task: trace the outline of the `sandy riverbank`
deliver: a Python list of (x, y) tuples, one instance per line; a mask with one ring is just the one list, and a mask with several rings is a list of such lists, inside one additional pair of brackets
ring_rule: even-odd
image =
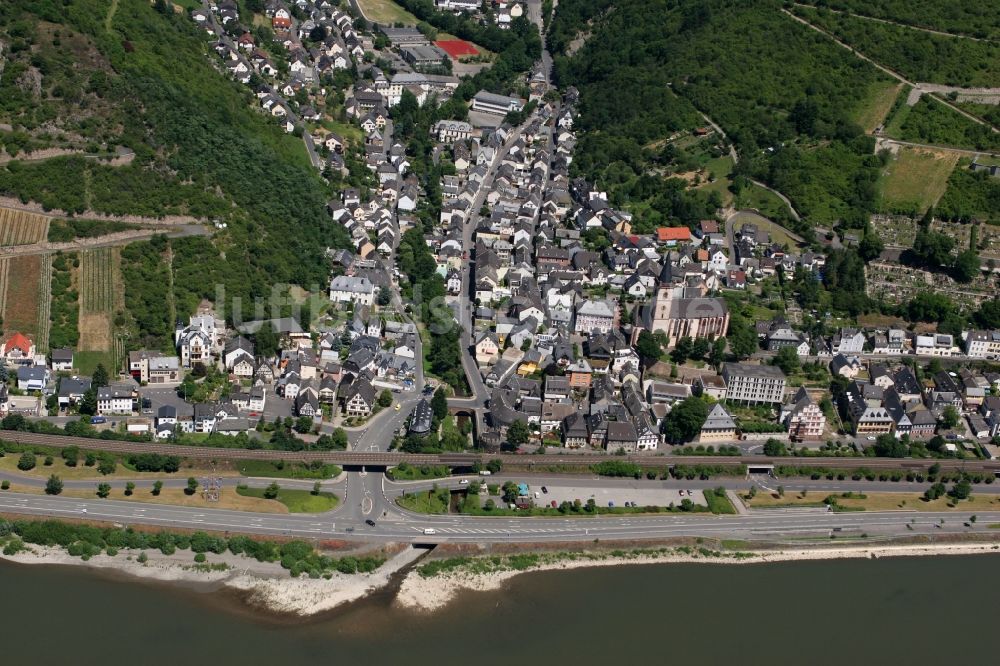
[(394, 603), (402, 607), (417, 610), (433, 611), (444, 607), (459, 593), (469, 591), (494, 591), (500, 589), (511, 579), (520, 574), (541, 571), (566, 570), (590, 567), (675, 563), (736, 564), (748, 564), (790, 561), (918, 556), (1000, 554), (1000, 545), (992, 543), (954, 543), (801, 549), (779, 549), (762, 551), (728, 552), (706, 555), (692, 549), (667, 548), (660, 552), (637, 553), (626, 556), (615, 556), (600, 552), (576, 554), (572, 558), (558, 559), (560, 555), (553, 555), (535, 566), (521, 570), (510, 569), (485, 572), (474, 571), (472, 566), (458, 568), (425, 578), (415, 569), (406, 574)]
[(208, 570), (193, 563), (191, 551), (180, 551), (167, 557), (156, 551), (145, 551), (148, 561), (138, 562), (139, 552), (121, 551), (117, 556), (97, 555), (87, 561), (71, 556), (61, 548), (29, 545), (26, 550), (14, 555), (0, 555), (0, 559), (23, 564), (83, 566), (141, 579), (197, 587), (207, 590), (225, 588), (240, 592), (250, 604), (274, 613), (307, 616), (330, 610), (362, 598), (387, 585), (392, 575), (424, 553), (410, 549), (403, 550), (371, 574), (332, 574), (329, 579), (292, 578), (278, 563), (259, 562), (253, 559), (229, 554), (209, 555), (208, 564), (226, 564), (229, 568), (223, 571)]

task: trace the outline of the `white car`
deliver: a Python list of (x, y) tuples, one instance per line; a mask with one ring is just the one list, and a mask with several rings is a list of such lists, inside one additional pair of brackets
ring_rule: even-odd
[(463, 479), (458, 483), (461, 485), (467, 485), (469, 484), (469, 480), (467, 479)]
[(869, 441), (876, 441), (877, 438), (874, 436), (868, 436), (867, 439)]

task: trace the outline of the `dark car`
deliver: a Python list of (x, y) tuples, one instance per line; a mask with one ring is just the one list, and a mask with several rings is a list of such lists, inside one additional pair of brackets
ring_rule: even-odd
[(547, 487), (546, 486), (542, 486), (541, 489), (542, 492), (546, 494), (548, 493)]
[(371, 519), (366, 519), (365, 522), (368, 526), (373, 527), (375, 526), (375, 521)]

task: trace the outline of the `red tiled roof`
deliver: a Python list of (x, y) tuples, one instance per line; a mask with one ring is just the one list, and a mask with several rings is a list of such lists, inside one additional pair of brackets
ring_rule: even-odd
[(14, 333), (7, 341), (4, 346), (5, 353), (13, 349), (17, 349), (26, 355), (30, 353), (32, 343), (27, 337), (20, 333)]
[(686, 227), (660, 227), (656, 229), (657, 237), (660, 242), (675, 241), (690, 241), (690, 230)]

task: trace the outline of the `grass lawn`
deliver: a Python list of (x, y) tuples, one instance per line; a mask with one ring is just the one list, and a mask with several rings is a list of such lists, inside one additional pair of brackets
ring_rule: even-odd
[[(137, 488), (131, 496), (126, 496), (123, 488), (112, 488), (108, 499), (144, 503), (174, 505), (187, 507), (223, 509), (261, 513), (289, 513), (289, 508), (277, 501), (242, 496), (229, 489), (223, 489), (218, 502), (209, 502), (198, 491), (193, 495), (186, 495), (182, 489), (162, 489), (160, 496), (152, 496), (150, 488)], [(86, 499), (96, 499), (96, 481), (93, 490), (75, 489), (65, 489), (59, 496)], [(15, 483), (9, 490), (0, 492), (13, 492), (33, 494), (44, 494), (44, 489)]]
[(724, 204), (729, 204), (733, 197), (732, 193), (729, 189), (731, 182), (728, 177), (733, 167), (732, 158), (728, 155), (708, 160), (705, 166), (708, 171), (716, 179), (712, 182), (706, 182), (698, 186), (696, 189), (707, 191), (717, 191), (722, 198)]
[(437, 493), (430, 493), (426, 491), (422, 491), (414, 494), (408, 494), (397, 499), (397, 504), (403, 508), (417, 513), (432, 514), (442, 514), (447, 513), (448, 509), (447, 505), (440, 497)]
[(74, 367), (84, 376), (91, 376), (96, 368), (98, 364), (103, 364), (110, 374), (114, 374), (116, 367), (113, 354), (109, 352), (97, 351), (74, 351)]
[(900, 148), (899, 153), (890, 163), (880, 184), (880, 204), (884, 210), (897, 210), (914, 207), (922, 213), (936, 204), (947, 188), (948, 180), (958, 160), (958, 154), (950, 151), (936, 151), (912, 148)]
[(259, 498), (264, 501), (269, 502), (276, 501), (287, 507), (289, 513), (322, 513), (333, 509), (338, 504), (338, 498), (332, 493), (324, 492), (314, 495), (311, 491), (296, 489), (280, 489), (276, 500), (264, 499), (265, 488), (249, 488), (239, 487), (236, 493), (245, 498)]
[(322, 127), (336, 134), (355, 145), (361, 145), (364, 140), (364, 134), (360, 127), (347, 123), (340, 122), (331, 118), (326, 118), (321, 123)]
[(855, 120), (863, 129), (868, 134), (884, 122), (904, 84), (898, 82), (874, 81), (869, 86), (867, 95), (855, 114)]
[(734, 204), (737, 209), (757, 209), (764, 217), (775, 218), (786, 218), (788, 214), (788, 207), (776, 194), (752, 183), (742, 191)]
[(415, 26), (418, 22), (417, 18), (402, 7), (391, 0), (358, 0), (358, 3), (365, 16), (371, 21), (384, 24), (395, 24), (397, 21), (410, 26)]
[(710, 510), (714, 514), (736, 514), (736, 509), (726, 494), (718, 495), (712, 490), (706, 490), (703, 494)]
[[(36, 456), (36, 467), (28, 471), (22, 471), (16, 467), (21, 454), (10, 452), (0, 459), (0, 471), (41, 478), (46, 478), (53, 473), (65, 480), (95, 479), (95, 483), (100, 481), (116, 479), (147, 479), (151, 480), (173, 478), (183, 478), (207, 474), (209, 470), (193, 467), (188, 468), (183, 465), (177, 473), (153, 472), (138, 472), (129, 469), (119, 461), (115, 472), (109, 475), (101, 475), (97, 470), (97, 466), (90, 467), (84, 466), (85, 451), (81, 450), (77, 467), (67, 467), (64, 459), (56, 455), (53, 456), (53, 463), (50, 467), (43, 465), (44, 455)], [(234, 473), (223, 470), (212, 472), (217, 476), (232, 476)]]
[[(864, 497), (837, 497), (837, 503), (846, 509), (875, 511), (896, 511), (901, 510), (924, 511), (993, 511), (1000, 508), (1000, 497), (992, 495), (977, 495), (974, 490), (970, 499), (955, 503), (946, 496), (930, 502), (923, 501), (921, 493), (868, 492)], [(787, 490), (784, 499), (775, 494), (761, 493), (751, 500), (745, 499), (746, 504), (752, 508), (791, 507), (821, 507), (828, 494), (821, 491), (811, 491), (806, 497), (802, 497), (800, 492)]]
[(316, 468), (297, 462), (285, 462), (281, 464), (269, 461), (248, 460), (234, 462), (238, 472), (244, 476), (251, 477), (302, 479), (329, 479), (340, 475), (342, 469), (335, 465), (329, 464)]

